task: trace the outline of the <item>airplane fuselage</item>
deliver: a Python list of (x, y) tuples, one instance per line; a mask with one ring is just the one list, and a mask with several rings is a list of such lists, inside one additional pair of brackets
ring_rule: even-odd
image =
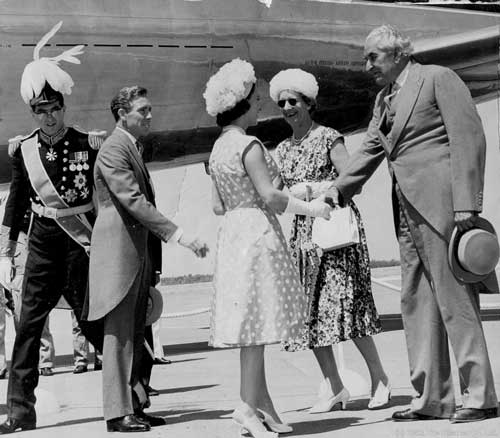
[[(369, 31), (383, 23), (394, 23), (417, 41), (425, 41), (498, 25), (500, 15), (380, 4), (274, 0), (270, 10), (255, 0), (147, 0), (140, 2), (129, 0), (100, 0), (55, 2), (48, 0), (5, 0), (0, 3), (0, 98), (0, 183), (8, 183), (10, 172), (6, 153), (7, 139), (20, 134), (27, 134), (36, 127), (19, 93), (19, 80), (24, 67), (33, 58), (33, 48), (43, 34), (59, 20), (63, 20), (63, 27), (42, 51), (42, 56), (55, 56), (71, 45), (85, 44), (82, 65), (64, 65), (75, 81), (74, 93), (66, 98), (68, 122), (87, 128), (112, 129), (113, 121), (109, 108), (110, 98), (121, 86), (139, 84), (148, 88), (154, 108), (153, 132), (147, 140), (146, 158), (154, 165), (180, 164), (205, 158), (219, 131), (214, 120), (206, 113), (202, 96), (207, 79), (223, 63), (236, 57), (247, 59), (254, 64), (258, 76), (267, 81), (282, 68), (302, 67), (316, 75), (320, 85), (317, 116), (320, 122), (344, 132), (351, 132), (366, 125), (377, 88), (365, 71), (362, 53), (364, 40)], [(463, 59), (450, 58), (444, 62), (455, 68), (467, 83), (475, 96), (490, 95), (498, 86), (497, 59), (489, 59), (471, 69)], [(259, 125), (254, 131), (264, 142), (275, 143), (289, 133), (275, 104), (269, 99), (264, 104)]]

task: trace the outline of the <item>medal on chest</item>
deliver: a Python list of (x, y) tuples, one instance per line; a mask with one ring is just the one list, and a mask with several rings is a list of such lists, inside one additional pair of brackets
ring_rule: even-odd
[(80, 172), (83, 170), (89, 170), (89, 166), (88, 162), (87, 162), (89, 158), (88, 151), (78, 151), (70, 154), (69, 165), (69, 170), (73, 172)]

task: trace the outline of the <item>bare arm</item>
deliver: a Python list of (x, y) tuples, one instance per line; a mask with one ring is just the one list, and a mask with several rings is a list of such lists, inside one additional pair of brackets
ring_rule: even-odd
[(212, 179), (212, 206), (213, 212), (217, 215), (224, 215), (226, 210), (223, 202), (221, 198), (214, 179)]
[(248, 174), (257, 191), (268, 207), (278, 213), (284, 212), (288, 203), (288, 195), (275, 188), (267, 167), (263, 150), (258, 142), (254, 141), (249, 145), (246, 153), (243, 159), (243, 163)]

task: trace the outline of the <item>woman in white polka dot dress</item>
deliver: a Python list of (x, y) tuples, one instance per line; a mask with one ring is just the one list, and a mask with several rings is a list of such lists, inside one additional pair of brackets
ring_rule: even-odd
[(216, 214), (224, 215), (218, 237), (214, 278), (214, 295), (212, 306), (210, 345), (218, 348), (241, 347), (241, 389), (242, 405), (233, 412), (233, 419), (255, 437), (274, 437), (277, 433), (291, 432), (291, 426), (281, 423), (268, 392), (264, 368), (264, 346), (284, 340), (299, 333), (304, 324), (305, 302), (298, 275), (287, 250), (287, 245), (275, 213), (287, 212), (306, 215), (328, 217), (330, 210), (323, 197), (309, 203), (291, 197), (274, 188), (272, 181), (279, 173), (273, 159), (257, 138), (245, 134), (246, 127), (256, 124), (260, 98), (253, 67), (246, 61), (236, 59), (223, 66), (209, 81), (204, 95), (208, 113), (217, 117), (217, 122), (223, 129), (213, 148), (209, 164), (213, 185), (213, 206)]

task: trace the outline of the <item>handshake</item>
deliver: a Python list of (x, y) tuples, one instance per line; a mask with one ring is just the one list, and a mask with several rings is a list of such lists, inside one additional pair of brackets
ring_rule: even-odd
[[(340, 204), (339, 199), (340, 198), (338, 190), (334, 187), (331, 181), (323, 182), (302, 182), (294, 185), (289, 188), (291, 196), (285, 212), (316, 217), (321, 217), (325, 219), (329, 219), (331, 210)], [(312, 202), (303, 202), (302, 200), (313, 198)]]

